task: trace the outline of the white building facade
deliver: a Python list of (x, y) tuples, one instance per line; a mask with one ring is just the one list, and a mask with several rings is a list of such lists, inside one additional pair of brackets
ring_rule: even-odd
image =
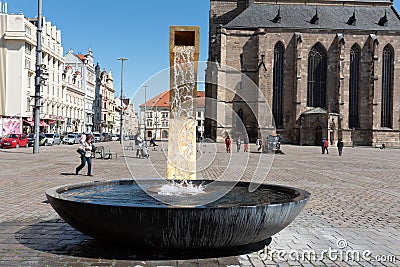
[(85, 93), (82, 86), (82, 77), (79, 71), (74, 72), (70, 66), (65, 66), (64, 72), (62, 76), (63, 80), (63, 89), (66, 93), (65, 105), (66, 115), (65, 113), (66, 121), (65, 127), (63, 130), (67, 132), (83, 132), (85, 127), (84, 122), (84, 101)]
[(70, 66), (74, 72), (78, 71), (82, 77), (82, 88), (85, 93), (84, 100), (84, 131), (92, 132), (94, 124), (94, 113), (95, 97), (96, 77), (95, 68), (92, 51), (93, 50), (89, 49), (87, 54), (75, 54), (71, 49), (65, 56), (65, 62), (66, 66)]
[[(34, 104), (35, 82), (36, 44), (37, 46), (35, 20), (26, 19), (23, 14), (0, 14), (0, 114), (1, 118), (0, 123), (0, 135), (4, 135), (8, 133), (24, 132), (28, 133), (33, 131), (33, 117), (32, 110)], [(58, 132), (65, 127), (65, 92), (62, 86), (62, 76), (64, 60), (63, 56), (63, 49), (61, 43), (61, 32), (53, 25), (43, 18), (42, 46), (42, 64), (45, 64), (49, 72), (49, 76), (46, 85), (41, 87), (40, 132)]]

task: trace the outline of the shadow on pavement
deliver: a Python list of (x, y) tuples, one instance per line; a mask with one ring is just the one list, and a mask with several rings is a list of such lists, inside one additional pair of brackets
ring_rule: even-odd
[(125, 245), (115, 245), (99, 241), (85, 235), (74, 229), (61, 219), (57, 220), (41, 221), (21, 228), (14, 236), (17, 242), (31, 249), (54, 254), (97, 259), (134, 260), (176, 260), (199, 259), (213, 258), (235, 256), (251, 253), (262, 249), (271, 242), (271, 238), (262, 242), (235, 249), (222, 249), (187, 251), (161, 250), (141, 249), (130, 248)]

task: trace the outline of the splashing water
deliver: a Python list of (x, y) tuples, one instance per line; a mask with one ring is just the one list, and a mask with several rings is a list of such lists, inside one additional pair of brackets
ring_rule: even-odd
[(198, 185), (194, 185), (192, 182), (184, 180), (184, 181), (179, 182), (175, 181), (171, 181), (169, 184), (163, 185), (163, 186), (159, 188), (158, 194), (160, 195), (169, 196), (179, 196), (192, 195), (196, 195), (206, 192), (204, 191), (206, 187), (202, 184)]

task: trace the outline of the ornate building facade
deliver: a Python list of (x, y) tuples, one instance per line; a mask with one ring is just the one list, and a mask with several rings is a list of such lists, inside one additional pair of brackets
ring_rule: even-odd
[(93, 54), (91, 49), (89, 49), (87, 54), (74, 54), (73, 50), (69, 50), (65, 56), (65, 62), (66, 66), (70, 66), (74, 72), (78, 71), (82, 77), (82, 87), (85, 93), (84, 100), (84, 130), (89, 132), (93, 131), (94, 113), (96, 78), (95, 68)]
[[(23, 14), (14, 14), (0, 13), (0, 126), (3, 119), (10, 120), (18, 124), (14, 132), (23, 132), (28, 133), (33, 131), (33, 110), (35, 90), (35, 70), (36, 54), (35, 52), (37, 43), (36, 36), (36, 19), (26, 19)], [(65, 120), (66, 112), (64, 100), (65, 92), (62, 86), (62, 77), (64, 60), (63, 55), (63, 50), (61, 42), (61, 31), (49, 21), (43, 18), (42, 52), (42, 64), (47, 70), (49, 74), (45, 85), (41, 87), (40, 132), (59, 132), (65, 128)], [(9, 131), (1, 131), (1, 128), (5, 129), (5, 127), (0, 127), (0, 131), (0, 135)]]
[[(259, 0), (210, 0), (209, 61), (217, 63), (206, 70), (206, 97), (215, 100), (206, 102), (206, 117), (211, 118), (217, 113), (217, 119), (206, 119), (206, 133), (212, 138), (221, 141), (226, 133), (233, 135), (248, 134), (251, 141), (274, 128), (288, 144), (319, 145), (321, 138), (328, 138), (333, 145), (338, 139), (342, 139), (346, 145), (365, 145), (372, 146), (384, 143), (390, 146), (400, 146), (400, 31), (400, 18), (391, 0), (373, 0), (343, 1), (335, 0), (305, 1), (287, 0), (281, 1)], [(260, 123), (257, 118), (263, 118), (267, 114), (273, 114), (274, 123), (269, 124)], [(245, 76), (231, 75), (221, 66), (229, 66), (241, 72)], [(220, 102), (229, 107), (238, 116), (232, 116), (220, 107)], [(255, 86), (248, 86), (243, 77), (253, 82)], [(241, 120), (243, 127), (238, 127), (235, 117)]]
[(69, 132), (84, 132), (84, 99), (85, 93), (82, 87), (82, 79), (81, 74), (78, 70), (74, 72), (70, 66), (66, 66), (62, 75), (63, 85), (63, 91), (65, 91), (65, 102), (64, 100), (66, 122), (64, 131)]
[(113, 80), (112, 71), (110, 70), (108, 74), (106, 70), (101, 71), (98, 63), (95, 68), (96, 70), (96, 92), (94, 108), (94, 122), (96, 131), (103, 133), (114, 133), (115, 131), (116, 123), (115, 119), (116, 105), (114, 100), (114, 96), (115, 92)]

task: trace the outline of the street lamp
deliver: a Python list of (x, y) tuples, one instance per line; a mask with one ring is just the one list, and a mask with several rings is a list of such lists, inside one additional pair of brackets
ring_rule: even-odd
[(154, 127), (155, 125), (155, 132), (153, 136), (154, 140), (156, 140), (158, 128), (159, 123), (158, 120), (159, 117), (158, 116), (157, 104), (159, 103), (156, 103), (155, 118)]
[(42, 54), (42, 0), (38, 0), (38, 6), (37, 29), (37, 35), (36, 58), (36, 64), (35, 68), (36, 72), (35, 81), (35, 94), (34, 98), (35, 103), (33, 112), (34, 114), (34, 140), (33, 153), (35, 154), (39, 153), (39, 133), (40, 111), (41, 104), (40, 97), (40, 93), (42, 84), (45, 79), (42, 74), (42, 69), (44, 74), (46, 74), (45, 67), (41, 64)]
[(122, 64), (121, 73), (121, 95), (120, 99), (121, 103), (120, 116), (120, 144), (122, 144), (123, 134), (122, 135), (123, 127), (123, 91), (124, 67), (124, 61), (129, 60), (126, 58), (121, 57), (116, 60), (121, 60)]
[(147, 103), (146, 97), (147, 85), (142, 86), (144, 87), (144, 102), (145, 100), (144, 108), (145, 112), (144, 110), (144, 119), (143, 117), (144, 123), (144, 141), (146, 141), (146, 125), (147, 121), (146, 123), (147, 110), (147, 106), (146, 101)]

